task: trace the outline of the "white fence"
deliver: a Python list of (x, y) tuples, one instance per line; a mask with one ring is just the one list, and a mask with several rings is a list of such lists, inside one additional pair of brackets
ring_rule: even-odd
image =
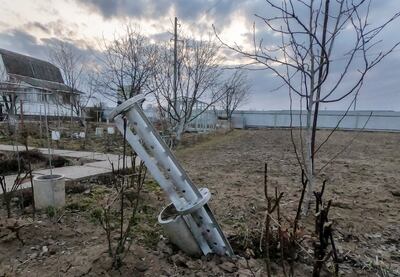
[[(347, 130), (360, 129), (382, 131), (400, 131), (400, 112), (388, 111), (349, 111), (344, 118), (345, 111), (320, 111), (318, 119), (318, 128), (335, 128), (340, 120), (339, 129), (349, 129)], [(306, 115), (304, 111), (301, 114), (300, 111), (292, 111), (292, 118), (289, 111), (238, 111), (233, 114), (232, 123), (234, 128), (250, 128), (281, 127), (283, 128), (292, 126), (295, 127), (306, 126)]]
[(212, 130), (216, 129), (217, 123), (217, 116), (214, 110), (207, 110), (202, 113), (202, 114), (198, 116), (192, 121), (188, 124), (188, 126), (187, 131), (192, 132), (208, 132)]
[[(24, 102), (22, 106), (23, 113), (26, 117), (27, 115), (34, 116), (40, 116), (44, 117), (45, 115), (52, 116), (66, 117), (70, 117), (72, 113), (72, 110), (70, 105), (63, 105), (49, 104), (41, 103), (35, 102), (37, 103), (32, 103)], [(17, 114), (20, 114), (21, 106), (18, 102), (17, 109)]]

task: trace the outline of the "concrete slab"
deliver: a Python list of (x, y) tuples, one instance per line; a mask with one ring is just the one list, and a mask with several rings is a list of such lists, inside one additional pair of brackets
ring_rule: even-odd
[[(107, 154), (99, 152), (82, 151), (78, 151), (62, 149), (50, 149), (50, 152), (54, 155), (76, 158), (84, 158), (102, 161), (114, 160), (118, 160), (119, 156), (115, 154)], [(26, 148), (25, 147), (21, 145), (16, 146), (10, 145), (6, 145), (0, 144), (0, 151), (18, 151), (16, 150), (22, 151)], [(35, 149), (47, 155), (49, 152), (47, 148), (28, 147), (29, 150), (33, 150)]]
[[(77, 180), (90, 177), (94, 177), (103, 174), (112, 173), (111, 161), (114, 165), (114, 168), (122, 167), (122, 156), (120, 155), (100, 153), (101, 152), (78, 151), (59, 149), (51, 150), (52, 154), (66, 157), (77, 158), (85, 158), (95, 160), (80, 166), (69, 166), (52, 169), (53, 174), (63, 174), (67, 180)], [(0, 151), (21, 151), (26, 148), (23, 146), (4, 145), (0, 144)], [(18, 175), (10, 175), (5, 177), (7, 188), (11, 189), (17, 176)], [(33, 172), (33, 176), (50, 174), (50, 169), (44, 169), (42, 170), (37, 170)], [(48, 154), (48, 148), (39, 148), (29, 147), (29, 150), (36, 149), (44, 154)], [(20, 189), (28, 188), (31, 186), (29, 178), (21, 185)], [(131, 162), (131, 157), (128, 156), (126, 162), (126, 166), (130, 168)], [(140, 160), (138, 157), (136, 163), (139, 164)], [(1, 190), (0, 194), (2, 194)]]
[[(84, 178), (98, 175), (111, 172), (107, 168), (91, 167), (85, 165), (81, 166), (69, 166), (65, 167), (55, 168), (52, 171), (53, 174), (60, 174), (64, 175), (66, 179), (72, 180), (76, 180)], [(33, 173), (42, 175), (46, 174), (49, 174), (49, 170), (47, 168), (46, 170), (42, 170), (36, 171)]]
[[(118, 165), (121, 169), (123, 165), (122, 158), (121, 156), (120, 159), (112, 160), (108, 161), (103, 161), (93, 162), (85, 164), (85, 166), (91, 167), (95, 167), (109, 169), (111, 172), (112, 168), (111, 162), (113, 163), (114, 169), (118, 169)], [(126, 162), (126, 166), (129, 168), (131, 165), (131, 157), (127, 157)], [(140, 161), (140, 160), (138, 157), (136, 160), (136, 164), (139, 165)]]
[[(66, 156), (64, 157), (80, 158), (95, 159), (96, 155), (97, 156), (105, 155), (103, 153), (84, 151), (62, 150), (64, 149), (51, 149), (51, 152), (53, 155)], [(45, 148), (36, 148), (44, 154), (48, 154), (48, 150)]]
[(18, 148), (18, 150), (21, 151), (25, 150), (25, 147), (21, 145), (16, 146), (10, 145), (4, 145), (0, 144), (0, 151), (17, 151), (17, 146)]

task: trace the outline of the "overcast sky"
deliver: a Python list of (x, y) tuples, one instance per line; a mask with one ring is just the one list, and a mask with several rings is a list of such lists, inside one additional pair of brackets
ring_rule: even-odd
[[(210, 33), (214, 24), (226, 42), (246, 46), (250, 46), (253, 21), (266, 42), (276, 40), (254, 16), (255, 12), (261, 16), (270, 12), (264, 0), (99, 0), (0, 0), (0, 47), (47, 60), (48, 46), (58, 40), (67, 41), (89, 54), (98, 49), (101, 39), (110, 39), (128, 21), (138, 25), (144, 33), (156, 41), (169, 40), (174, 16), (179, 17), (181, 31), (188, 30), (198, 35)], [(358, 109), (389, 110), (400, 110), (400, 50), (394, 52), (390, 57), (371, 71), (365, 82), (358, 101)], [(290, 108), (286, 89), (274, 90), (280, 84), (279, 80), (268, 71), (250, 71), (249, 76), (252, 83), (252, 96), (244, 108), (263, 110)], [(387, 18), (400, 9), (400, 0), (374, 0), (371, 9), (370, 23), (381, 23), (383, 18)], [(382, 49), (390, 47), (393, 43), (400, 40), (400, 19), (384, 32), (380, 38), (384, 41), (378, 46)], [(329, 105), (328, 109), (346, 109), (346, 103)], [(224, 52), (230, 60), (236, 60), (235, 53)], [(346, 38), (338, 44), (346, 46)]]

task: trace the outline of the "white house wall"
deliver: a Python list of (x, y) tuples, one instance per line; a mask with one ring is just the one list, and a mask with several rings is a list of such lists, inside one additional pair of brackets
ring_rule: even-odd
[(27, 102), (23, 103), (23, 113), (24, 115), (28, 115), (45, 116), (46, 114), (49, 116), (62, 116), (67, 117), (71, 116), (71, 110), (69, 107), (53, 105), (54, 104), (34, 103), (25, 103)]
[(71, 106), (67, 104), (63, 105), (59, 105), (49, 102), (44, 102), (43, 99), (44, 94), (41, 91), (34, 88), (29, 88), (25, 90), (25, 92), (20, 94), (20, 97), (17, 104), (17, 113), (20, 114), (21, 106), (21, 101), (22, 103), (23, 115), (43, 116), (46, 114), (49, 116), (71, 116)]
[(2, 55), (0, 55), (0, 82), (2, 81), (6, 81), (7, 79), (7, 74), (3, 60)]

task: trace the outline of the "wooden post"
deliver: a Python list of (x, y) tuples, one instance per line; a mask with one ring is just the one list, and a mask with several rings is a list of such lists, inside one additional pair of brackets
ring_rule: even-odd
[(21, 98), (20, 101), (20, 113), (21, 127), (25, 126), (24, 125), (24, 121), (23, 110), (23, 102)]
[(39, 120), (40, 136), (40, 141), (42, 145), (43, 134), (42, 127), (42, 105), (40, 102), (39, 107), (40, 108), (39, 115)]

